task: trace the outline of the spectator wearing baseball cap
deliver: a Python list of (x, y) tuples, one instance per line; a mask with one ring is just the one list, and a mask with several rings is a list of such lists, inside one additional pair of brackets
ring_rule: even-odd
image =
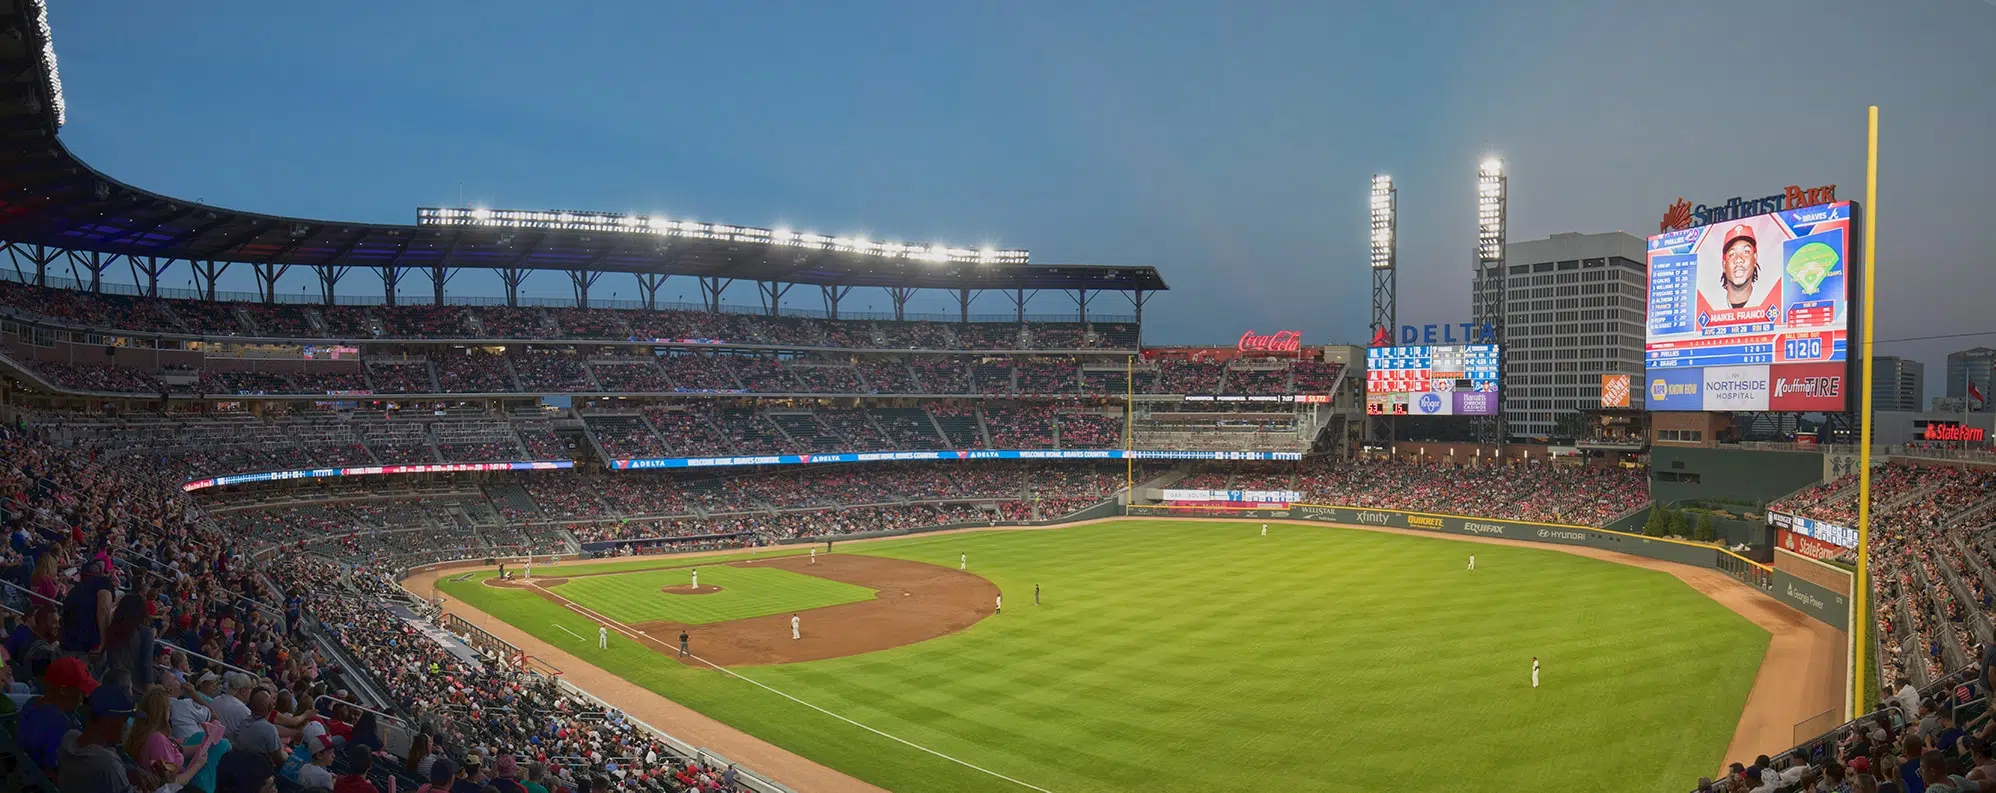
[(296, 775), (296, 781), (307, 790), (332, 789), (335, 784), (335, 778), (328, 769), (336, 755), (335, 747), (331, 737), (324, 735), (316, 735), (304, 743), (310, 754), (309, 762), (299, 768)]
[(20, 716), (16, 738), (23, 749), (45, 771), (52, 771), (56, 766), (63, 738), (66, 733), (84, 725), (76, 716), (87, 697), (100, 687), (81, 659), (73, 657), (59, 658), (49, 665), (43, 675), (44, 694), (28, 703)]
[(89, 717), (81, 729), (68, 732), (63, 739), (57, 769), (58, 785), (64, 791), (90, 791), (94, 793), (137, 793), (118, 747), (124, 741), (128, 720), (135, 714), (136, 708), (129, 694), (120, 686), (97, 686), (87, 699)]

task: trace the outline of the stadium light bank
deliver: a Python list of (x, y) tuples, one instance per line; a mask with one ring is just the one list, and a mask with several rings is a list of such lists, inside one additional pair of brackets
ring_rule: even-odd
[(533, 230), (611, 232), (755, 244), (939, 263), (1023, 265), (1030, 262), (1027, 249), (965, 248), (942, 245), (869, 240), (854, 236), (838, 237), (809, 233), (615, 213), (584, 211), (552, 211), (418, 207), (417, 226), (487, 227)]

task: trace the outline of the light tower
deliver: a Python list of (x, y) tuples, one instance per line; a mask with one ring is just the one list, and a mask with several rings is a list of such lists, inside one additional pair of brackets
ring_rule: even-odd
[[(1480, 164), (1477, 177), (1478, 228), (1472, 296), (1472, 320), (1481, 325), (1495, 328), (1495, 344), (1504, 344), (1506, 323), (1505, 252), (1507, 237), (1507, 180), (1501, 159), (1489, 157)], [(1504, 443), (1508, 436), (1502, 400), (1510, 350), (1503, 347), (1499, 365), (1498, 388), (1499, 403), (1497, 416), (1478, 420), (1479, 440), (1485, 443)]]
[(1370, 265), (1372, 276), (1372, 302), (1371, 321), (1373, 343), (1379, 342), (1383, 333), (1389, 345), (1397, 327), (1397, 191), (1389, 175), (1377, 174), (1372, 177), (1370, 201)]

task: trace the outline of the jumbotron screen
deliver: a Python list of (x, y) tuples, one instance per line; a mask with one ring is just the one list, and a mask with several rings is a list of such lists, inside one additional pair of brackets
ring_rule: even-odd
[(1649, 282), (1645, 360), (1647, 408), (1654, 411), (1845, 411), (1851, 300), (1849, 255), (1853, 234), (1853, 203), (1841, 202), (1744, 218), (1656, 235), (1648, 239)]
[(1366, 392), (1368, 415), (1446, 415), (1484, 416), (1497, 415), (1499, 406), (1498, 381), (1501, 362), (1500, 345), (1491, 344), (1470, 345), (1372, 347), (1367, 350)]

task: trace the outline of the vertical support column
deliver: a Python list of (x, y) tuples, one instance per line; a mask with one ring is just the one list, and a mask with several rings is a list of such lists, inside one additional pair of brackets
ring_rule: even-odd
[(908, 301), (913, 297), (917, 290), (912, 287), (887, 287), (893, 306), (896, 321), (905, 320), (905, 307)]
[(850, 292), (852, 286), (821, 285), (821, 290), (827, 314), (830, 319), (839, 319), (839, 307), (841, 299)]
[(669, 276), (657, 273), (635, 273), (634, 275), (638, 283), (640, 299), (646, 310), (657, 310), (657, 293)]
[(756, 281), (760, 301), (767, 315), (774, 317), (780, 315), (780, 300), (795, 285), (773, 281)]
[[(315, 267), (321, 286), (323, 304), (327, 306), (336, 305), (336, 284), (351, 270), (351, 266), (337, 265), (321, 265)], [(392, 296), (392, 286), (388, 289)]]
[(395, 264), (391, 263), (377, 268), (383, 284), (384, 292), (384, 305), (391, 307), (395, 306), (400, 282), (407, 271)]
[(292, 265), (282, 265), (262, 263), (252, 265), (253, 270), (258, 286), (260, 300), (265, 303), (274, 303), (278, 280), (290, 269)]
[(571, 281), (577, 308), (589, 308), (589, 289), (602, 275), (601, 271), (578, 270), (572, 270), (567, 273)]
[(231, 265), (226, 262), (218, 262), (213, 260), (199, 261), (190, 261), (196, 283), (203, 293), (206, 300), (212, 301), (216, 300), (216, 287), (219, 276), (225, 272)]
[(1078, 322), (1084, 325), (1088, 323), (1087, 314), (1088, 304), (1092, 298), (1089, 294), (1089, 290), (1083, 288), (1075, 290), (1074, 298), (1077, 306), (1078, 318)]
[(718, 314), (721, 310), (721, 297), (726, 288), (731, 284), (732, 280), (714, 276), (701, 276), (699, 282), (703, 301), (706, 305), (709, 312)]
[(510, 266), (497, 270), (506, 291), (506, 305), (510, 307), (518, 307), (518, 291), (528, 271), (520, 267)]
[[(125, 257), (136, 282), (142, 285), (145, 296), (156, 298), (158, 294), (158, 285), (159, 277), (173, 262), (171, 258), (163, 260), (158, 257), (138, 257), (129, 255)], [(140, 273), (146, 276), (142, 281), (139, 277)]]
[(455, 277), (456, 271), (441, 262), (430, 267), (428, 274), (433, 286), (433, 303), (437, 306), (445, 306), (446, 296), (446, 287), (449, 281)]
[(973, 298), (972, 291), (967, 288), (960, 288), (958, 291), (959, 313), (959, 319), (960, 323), (969, 323), (969, 310), (970, 304)]

